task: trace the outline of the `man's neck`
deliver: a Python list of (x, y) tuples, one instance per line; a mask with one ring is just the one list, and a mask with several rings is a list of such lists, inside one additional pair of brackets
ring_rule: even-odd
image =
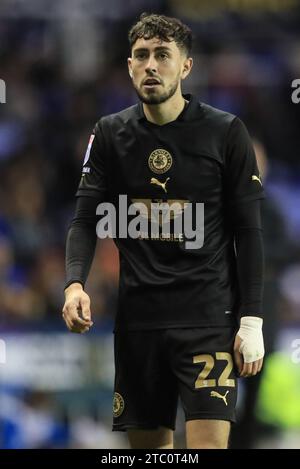
[(176, 93), (169, 99), (163, 103), (159, 104), (151, 105), (143, 103), (143, 108), (146, 119), (151, 122), (158, 125), (164, 125), (177, 119), (185, 107), (186, 102), (181, 93)]

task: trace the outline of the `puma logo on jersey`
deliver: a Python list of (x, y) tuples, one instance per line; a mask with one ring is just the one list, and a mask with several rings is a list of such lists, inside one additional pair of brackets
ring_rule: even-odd
[(215, 391), (211, 391), (210, 395), (211, 397), (215, 397), (223, 400), (226, 406), (228, 405), (227, 402), (226, 397), (229, 392), (229, 390), (227, 391), (226, 392), (224, 396), (219, 393), (220, 392)]
[(257, 175), (252, 175), (252, 181), (258, 181), (262, 187), (262, 183), (260, 177), (256, 176)]
[(151, 179), (150, 183), (153, 184), (157, 185), (161, 187), (162, 187), (162, 188), (167, 194), (166, 185), (170, 178), (168, 177), (164, 183), (160, 182), (159, 180), (155, 178), (151, 178)]

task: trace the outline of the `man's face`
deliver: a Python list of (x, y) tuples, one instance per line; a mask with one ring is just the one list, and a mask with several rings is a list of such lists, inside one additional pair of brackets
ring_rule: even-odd
[(139, 38), (134, 44), (132, 50), (132, 57), (128, 59), (129, 72), (132, 78), (134, 87), (141, 101), (147, 104), (159, 104), (164, 102), (174, 95), (180, 85), (181, 79), (188, 75), (192, 64), (192, 59), (187, 59), (183, 52), (179, 49), (177, 45), (174, 41), (166, 42), (156, 38), (149, 39)]

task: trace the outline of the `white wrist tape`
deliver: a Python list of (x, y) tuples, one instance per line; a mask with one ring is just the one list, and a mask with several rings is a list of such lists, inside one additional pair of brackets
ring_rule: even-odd
[(245, 363), (250, 363), (263, 358), (265, 352), (264, 349), (264, 343), (263, 339), (262, 328), (263, 321), (260, 317), (246, 316), (241, 318), (240, 327), (237, 333), (242, 340), (239, 351), (243, 355)]

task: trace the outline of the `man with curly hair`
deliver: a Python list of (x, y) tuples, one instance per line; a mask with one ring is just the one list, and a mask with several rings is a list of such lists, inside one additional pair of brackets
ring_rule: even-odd
[[(193, 61), (190, 55), (192, 43), (191, 30), (178, 19), (152, 14), (143, 14), (129, 32), (131, 55), (128, 59), (129, 74), (139, 99), (139, 103), (118, 113), (103, 117), (96, 123), (84, 160), (83, 173), (77, 193), (76, 213), (69, 229), (66, 252), (67, 278), (63, 316), (68, 328), (75, 333), (87, 332), (92, 325), (89, 297), (84, 287), (94, 253), (101, 203), (111, 203), (120, 216), (128, 215), (128, 232), (132, 227), (132, 215), (140, 213), (139, 223), (145, 227), (150, 222), (148, 208), (158, 203), (165, 209), (175, 205), (168, 232), (161, 233), (163, 214), (157, 224), (157, 233), (139, 231), (138, 236), (127, 236), (123, 229), (112, 230), (120, 255), (120, 278), (119, 301), (115, 327), (115, 381), (113, 430), (127, 431), (131, 448), (172, 448), (178, 398), (180, 397), (185, 415), (187, 448), (227, 448), (231, 424), (234, 420), (237, 394), (237, 376), (254, 376), (261, 370), (264, 353), (261, 310), (263, 275), (263, 251), (260, 216), (260, 201), (263, 197), (263, 190), (250, 138), (244, 124), (235, 116), (199, 102), (194, 96), (182, 94), (181, 83), (191, 72)], [(196, 228), (177, 233), (175, 221), (184, 213)], [(126, 195), (126, 206), (118, 202)]]

